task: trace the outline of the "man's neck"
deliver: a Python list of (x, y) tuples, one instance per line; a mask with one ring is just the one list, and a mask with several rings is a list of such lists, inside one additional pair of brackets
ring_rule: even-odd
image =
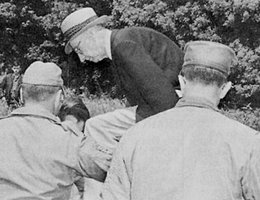
[(53, 108), (52, 110), (51, 106), (49, 106), (49, 103), (43, 102), (26, 101), (25, 103), (25, 107), (39, 107), (43, 109), (48, 111), (53, 114)]
[(187, 91), (183, 94), (183, 98), (192, 99), (192, 98), (197, 99), (204, 99), (209, 102), (213, 105), (217, 107), (219, 103), (219, 99), (215, 90), (211, 88), (199, 87), (193, 87), (191, 88), (185, 90)]

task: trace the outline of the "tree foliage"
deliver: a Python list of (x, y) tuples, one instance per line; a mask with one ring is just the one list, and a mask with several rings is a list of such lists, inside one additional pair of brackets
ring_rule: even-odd
[(237, 55), (238, 59), (233, 68), (230, 78), (235, 85), (229, 95), (222, 104), (231, 107), (260, 106), (260, 15), (260, 0), (98, 0), (36, 0), (0, 0), (0, 38), (1, 42), (0, 49), (0, 63), (7, 67), (11, 67), (15, 62), (20, 63), (24, 70), (29, 64), (36, 60), (53, 61), (62, 67), (64, 74), (64, 78), (67, 86), (78, 89), (87, 87), (90, 93), (102, 93), (106, 92), (110, 93), (114, 92), (114, 81), (110, 69), (110, 62), (106, 60), (96, 64), (89, 62), (81, 64), (75, 54), (68, 56), (64, 54), (64, 41), (59, 27), (61, 22), (68, 14), (81, 7), (91, 6), (95, 9), (98, 15), (108, 15), (112, 14), (113, 18), (112, 28), (122, 28), (128, 26), (146, 26), (157, 30), (165, 34), (183, 48), (186, 42), (193, 40), (208, 40), (220, 42), (228, 45), (234, 49)]
[(238, 60), (232, 69), (230, 80), (234, 83), (234, 87), (223, 104), (235, 107), (242, 107), (250, 104), (253, 106), (260, 106), (260, 100), (259, 96), (260, 86), (260, 0), (254, 0), (178, 0), (114, 0), (113, 5), (114, 26), (120, 28), (127, 26), (147, 26), (158, 30), (168, 36), (183, 48), (188, 41), (195, 40), (209, 40), (223, 43), (233, 48), (237, 54)]
[[(89, 62), (85, 64), (81, 64), (78, 60), (77, 56), (73, 55), (68, 56), (64, 54), (64, 44), (63, 37), (60, 30), (60, 24), (65, 17), (72, 12), (82, 7), (90, 6), (94, 8), (98, 14), (111, 14), (111, 9), (112, 1), (101, 0), (97, 1), (91, 0), (87, 1), (73, 0), (68, 1), (34, 0), (21, 0), (17, 1), (7, 0), (0, 2), (0, 26), (1, 30), (0, 37), (1, 42), (0, 51), (0, 63), (6, 68), (11, 68), (14, 63), (19, 63), (24, 71), (33, 61), (38, 60), (48, 62), (52, 61), (62, 67), (65, 81), (68, 86), (75, 88), (78, 92), (82, 86), (88, 87), (91, 93), (96, 93), (111, 92), (114, 86), (113, 79), (108, 71), (109, 62), (105, 61), (102, 62), (97, 65)], [(96, 67), (100, 65), (100, 68)]]

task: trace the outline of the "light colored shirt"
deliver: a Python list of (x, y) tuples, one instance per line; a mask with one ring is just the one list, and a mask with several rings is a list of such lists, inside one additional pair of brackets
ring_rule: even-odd
[[(118, 142), (128, 129), (135, 125), (135, 116), (136, 106), (134, 107), (130, 107), (122, 109), (118, 109), (114, 111), (99, 115), (96, 116), (86, 121), (84, 134), (91, 136), (97, 143), (109, 149), (111, 153), (113, 153), (118, 143)], [(85, 183), (84, 200), (96, 200), (100, 199), (100, 195), (103, 184), (92, 179), (86, 178)]]
[(48, 111), (39, 106), (33, 106), (20, 108), (12, 112), (10, 117), (0, 120), (0, 199), (35, 199), (56, 200), (60, 199), (65, 200), (69, 199), (72, 185), (77, 180), (79, 176), (91, 177), (101, 181), (103, 181), (110, 163), (111, 155), (105, 153), (106, 149), (97, 145), (91, 137), (83, 137), (81, 133), (73, 132), (68, 125), (63, 126), (57, 118)]
[(132, 107), (129, 107), (102, 114), (93, 117), (86, 121), (84, 133), (86, 135), (91, 135), (92, 138), (99, 144), (109, 149), (113, 152), (117, 144), (120, 139), (125, 133), (126, 131), (134, 125), (136, 120), (135, 117), (137, 105)]
[(176, 107), (141, 121), (132, 128), (122, 137), (114, 155), (111, 166), (106, 179), (102, 193), (103, 199), (108, 200), (210, 200), (227, 200), (260, 199), (260, 140), (255, 136), (256, 131), (238, 122), (228, 118), (217, 112), (215, 107), (203, 99), (183, 99), (178, 102)]

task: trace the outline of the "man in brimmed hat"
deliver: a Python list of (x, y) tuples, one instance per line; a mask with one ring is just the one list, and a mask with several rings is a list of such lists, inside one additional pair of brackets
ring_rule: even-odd
[(106, 153), (106, 149), (97, 145), (91, 137), (84, 137), (82, 133), (73, 128), (61, 123), (59, 119), (55, 116), (58, 112), (63, 98), (63, 81), (61, 75), (61, 70), (55, 63), (44, 63), (40, 61), (36, 61), (29, 66), (25, 72), (22, 83), (22, 95), (25, 106), (14, 111), (7, 117), (0, 120), (0, 195), (0, 199), (60, 199), (67, 200), (70, 198), (72, 185), (81, 176), (92, 178), (100, 181), (104, 181), (111, 157), (112, 156)]
[(174, 108), (148, 118), (137, 124), (127, 132), (121, 140), (115, 152), (102, 194), (104, 200), (119, 200), (144, 199), (155, 200), (159, 199), (168, 200), (203, 200), (260, 199), (260, 140), (255, 137), (256, 131), (238, 122), (228, 118), (218, 112), (217, 105), (230, 89), (231, 85), (227, 80), (232, 62), (235, 58), (235, 53), (227, 46), (219, 43), (203, 41), (197, 41), (186, 44), (185, 49), (184, 63), (179, 77), (182, 96)]
[(178, 99), (174, 89), (178, 84), (178, 76), (183, 60), (183, 53), (174, 42), (164, 35), (152, 29), (141, 27), (133, 27), (117, 30), (110, 30), (103, 27), (111, 19), (107, 16), (98, 17), (92, 8), (87, 7), (76, 11), (67, 16), (61, 24), (61, 29), (67, 42), (64, 50), (68, 54), (75, 50), (79, 57), (82, 63), (86, 60), (97, 62), (105, 58), (111, 59), (113, 64), (113, 71), (118, 80), (118, 84), (120, 84), (125, 92), (127, 99), (132, 106), (138, 105), (137, 112), (137, 121), (170, 108), (174, 106)]

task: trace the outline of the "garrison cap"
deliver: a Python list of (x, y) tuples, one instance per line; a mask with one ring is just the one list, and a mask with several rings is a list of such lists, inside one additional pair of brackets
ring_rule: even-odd
[(33, 62), (27, 69), (24, 74), (22, 83), (25, 84), (41, 85), (52, 86), (63, 86), (63, 80), (61, 76), (62, 72), (61, 70), (55, 63), (51, 62), (46, 62), (46, 63), (39, 61), (35, 61), (37, 62)]
[(211, 68), (219, 71), (225, 75), (228, 76), (230, 73), (230, 68), (234, 60), (236, 60), (236, 56), (233, 50), (229, 47), (223, 44), (215, 42), (205, 41), (193, 41), (186, 44), (184, 50), (185, 55), (184, 56), (184, 61), (183, 68), (196, 65), (203, 66), (207, 68)]

